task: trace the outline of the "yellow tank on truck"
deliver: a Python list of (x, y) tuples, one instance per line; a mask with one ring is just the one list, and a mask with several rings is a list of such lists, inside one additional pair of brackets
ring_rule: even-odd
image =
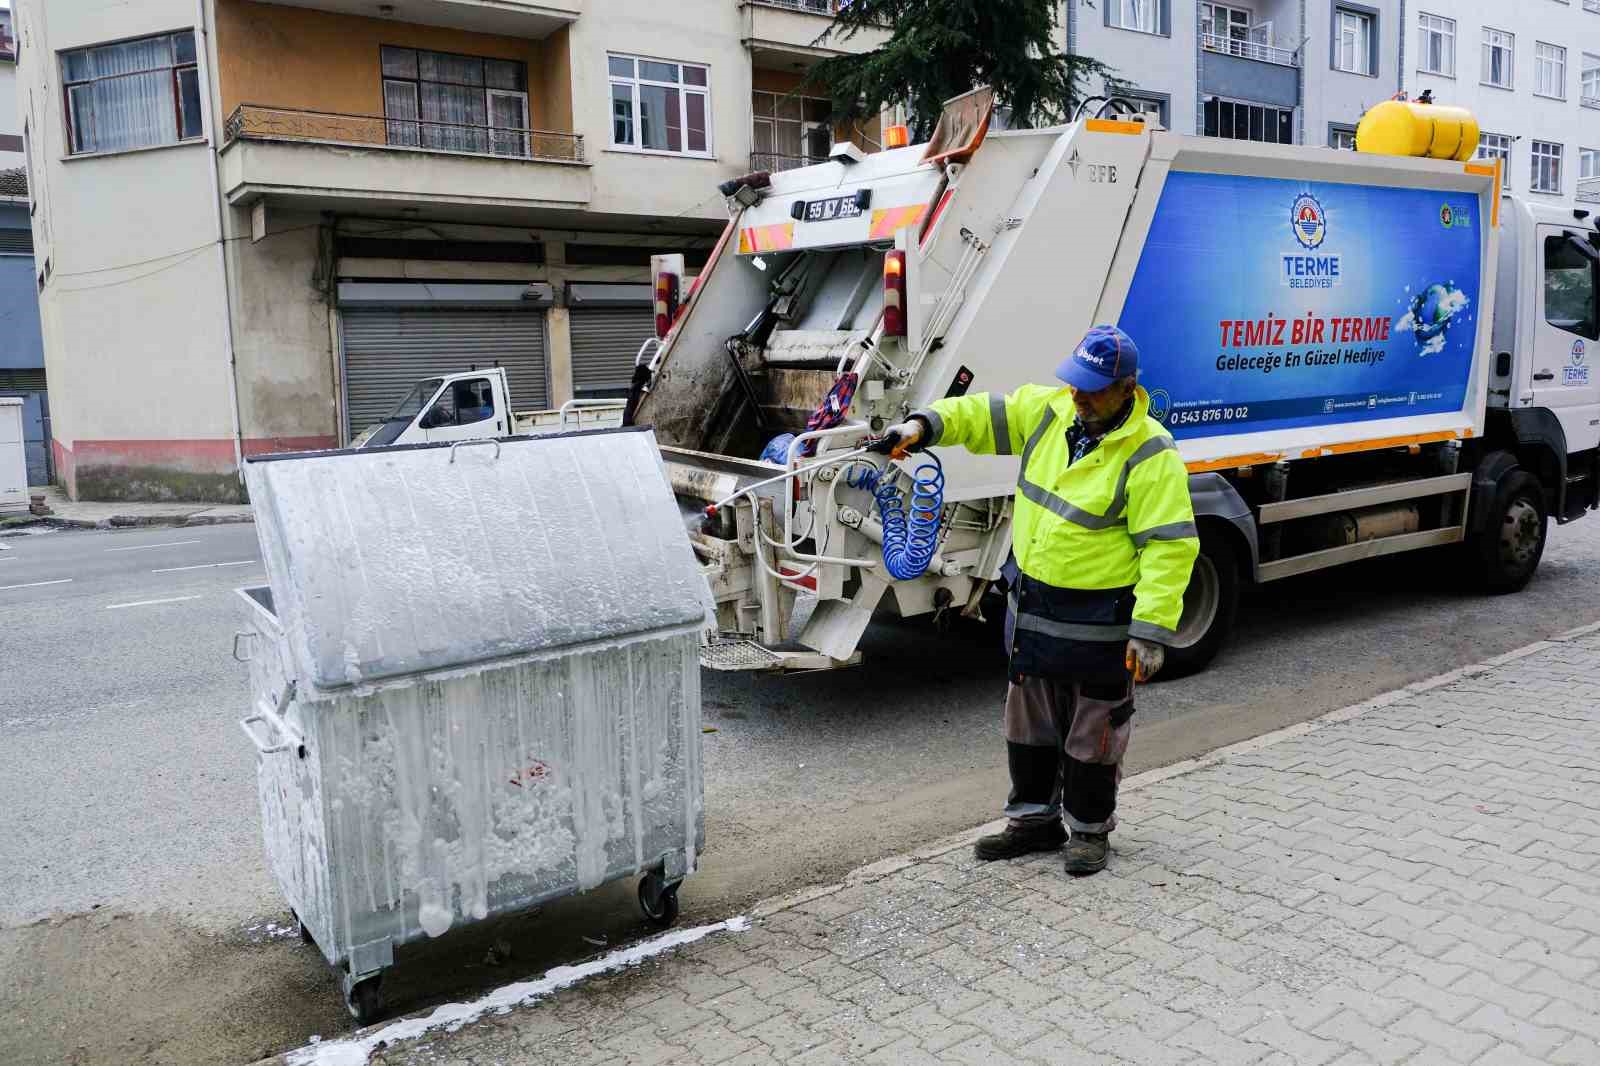
[(1467, 109), (1453, 106), (1389, 100), (1370, 108), (1361, 118), (1356, 135), (1357, 151), (1368, 153), (1465, 161), (1473, 157), (1478, 147), (1479, 127), (1475, 116)]

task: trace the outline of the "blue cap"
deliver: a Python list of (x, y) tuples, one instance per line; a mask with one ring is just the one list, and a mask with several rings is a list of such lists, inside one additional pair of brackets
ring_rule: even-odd
[(1092, 392), (1106, 388), (1118, 379), (1138, 374), (1138, 349), (1132, 338), (1115, 326), (1097, 325), (1090, 329), (1070, 356), (1059, 365), (1055, 374), (1060, 380), (1078, 390)]

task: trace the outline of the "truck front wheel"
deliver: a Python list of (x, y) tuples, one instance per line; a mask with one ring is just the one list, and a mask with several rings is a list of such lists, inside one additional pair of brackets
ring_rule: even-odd
[(1174, 642), (1167, 647), (1165, 664), (1154, 680), (1175, 679), (1196, 673), (1205, 668), (1220, 651), (1234, 624), (1241, 590), (1241, 570), (1238, 550), (1226, 531), (1208, 523), (1201, 526), (1200, 549), (1184, 599), (1184, 607)]
[(1481, 530), (1476, 534), (1472, 549), (1479, 567), (1478, 582), (1485, 591), (1497, 594), (1519, 591), (1529, 582), (1539, 563), (1546, 543), (1548, 522), (1541, 485), (1535, 477), (1523, 470), (1512, 470), (1503, 477)]

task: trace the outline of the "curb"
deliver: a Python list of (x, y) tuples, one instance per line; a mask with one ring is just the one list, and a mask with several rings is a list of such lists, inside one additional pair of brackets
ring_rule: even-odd
[(61, 530), (102, 530), (150, 527), (194, 527), (254, 523), (253, 513), (216, 515), (190, 514), (158, 515), (113, 515), (107, 518), (96, 520), (54, 516), (31, 516), (22, 520), (13, 520), (0, 525), (0, 536), (24, 536), (23, 531), (40, 527)]

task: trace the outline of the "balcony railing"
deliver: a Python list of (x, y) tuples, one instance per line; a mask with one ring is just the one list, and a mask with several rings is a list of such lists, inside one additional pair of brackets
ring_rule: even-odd
[(1576, 199), (1580, 202), (1591, 203), (1600, 203), (1600, 178), (1580, 179), (1577, 183)]
[(761, 6), (781, 8), (807, 13), (831, 16), (837, 14), (840, 8), (848, 3), (848, 0), (746, 0)]
[(1207, 33), (1201, 36), (1202, 46), (1206, 50), (1271, 64), (1293, 67), (1298, 65), (1293, 50), (1235, 37)]
[(1600, 96), (1594, 96), (1585, 94), (1580, 96), (1580, 102), (1582, 107), (1600, 109)]
[(582, 134), (525, 128), (454, 123), (288, 109), (246, 104), (236, 108), (225, 123), (225, 140), (270, 140), (336, 144), (422, 152), (582, 163), (584, 156)]
[(752, 172), (765, 171), (774, 173), (825, 162), (828, 160), (824, 157), (797, 156), (769, 153), (753, 153), (750, 159), (750, 168)]

